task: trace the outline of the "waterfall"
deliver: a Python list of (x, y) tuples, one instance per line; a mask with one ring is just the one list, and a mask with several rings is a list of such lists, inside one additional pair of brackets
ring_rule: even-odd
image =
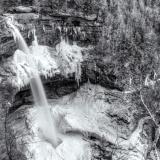
[(7, 19), (7, 21), (6, 22), (10, 29), (13, 35), (14, 39), (15, 40), (17, 45), (19, 46), (17, 47), (25, 53), (28, 54), (30, 54), (29, 48), (28, 47), (24, 39), (18, 29), (13, 23), (11, 19)]
[(41, 107), (45, 106), (47, 107), (49, 106), (47, 101), (43, 86), (40, 78), (37, 74), (36, 76), (35, 76), (30, 79), (30, 83), (32, 92), (34, 99), (35, 105), (38, 106), (43, 106)]
[[(49, 106), (47, 100), (44, 89), (42, 83), (41, 79), (40, 78), (39, 74), (37, 74), (31, 77), (33, 78), (30, 79), (30, 83), (32, 92), (34, 99), (36, 107), (37, 106), (43, 106), (41, 107), (45, 106), (47, 107)], [(38, 42), (36, 34), (36, 30), (34, 29), (32, 33), (33, 33), (34, 38), (34, 42), (33, 40), (32, 45), (33, 45), (35, 49), (32, 49), (32, 52), (37, 51), (38, 51)]]
[[(51, 114), (50, 109), (50, 107), (47, 101), (47, 100), (43, 86), (42, 82), (38, 73), (38, 70), (37, 72), (31, 75), (29, 75), (30, 77), (30, 84), (34, 100), (36, 106), (39, 107), (39, 111), (38, 115), (37, 120), (39, 123), (37, 128), (39, 132), (41, 138), (43, 138), (43, 140), (47, 141), (52, 144), (52, 145), (54, 148), (58, 146), (59, 145), (61, 141), (58, 137), (57, 135), (56, 124), (54, 121), (54, 119)], [(33, 34), (34, 36), (33, 46), (36, 47), (32, 50), (30, 50), (25, 41), (23, 37), (18, 29), (13, 23), (14, 22), (8, 19), (6, 22), (9, 27), (20, 50), (24, 52), (26, 54), (32, 54), (33, 51), (37, 51), (38, 53), (38, 43), (36, 35), (34, 30)]]

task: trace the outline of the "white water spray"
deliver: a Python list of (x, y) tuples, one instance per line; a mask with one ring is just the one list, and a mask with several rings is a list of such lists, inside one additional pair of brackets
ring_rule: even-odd
[[(50, 108), (47, 101), (42, 82), (38, 73), (38, 70), (37, 72), (31, 75), (29, 75), (30, 77), (30, 83), (32, 92), (34, 99), (35, 104), (38, 108), (39, 106), (39, 111), (37, 119), (39, 123), (38, 126), (38, 131), (41, 137), (42, 138), (50, 143), (51, 143), (54, 148), (58, 146), (61, 142), (61, 141), (57, 136), (56, 124), (55, 124), (53, 119), (51, 115)], [(24, 39), (18, 29), (13, 23), (13, 20), (11, 19), (7, 19), (7, 24), (11, 30), (11, 31), (18, 46), (20, 50), (24, 52), (26, 54), (30, 54), (32, 53), (28, 47)], [(39, 51), (38, 50), (38, 49), (36, 50), (36, 46), (38, 48), (38, 43), (36, 35), (35, 30), (33, 31), (34, 39), (33, 44), (35, 48), (31, 51)]]

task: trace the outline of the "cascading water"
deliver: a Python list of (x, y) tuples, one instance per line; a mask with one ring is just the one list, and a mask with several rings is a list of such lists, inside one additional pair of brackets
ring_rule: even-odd
[[(41, 137), (45, 140), (52, 144), (52, 145), (54, 148), (58, 146), (59, 145), (61, 141), (57, 136), (56, 124), (55, 124), (50, 111), (50, 107), (47, 101), (42, 82), (38, 73), (38, 70), (37, 72), (33, 74), (33, 73), (29, 75), (30, 77), (30, 84), (34, 100), (36, 106), (39, 107), (39, 111), (37, 119), (38, 123), (39, 122), (38, 126), (38, 130)], [(38, 45), (37, 38), (34, 30), (34, 39), (33, 46), (34, 44), (34, 49), (30, 50), (25, 41), (23, 37), (16, 26), (13, 23), (12, 19), (7, 19), (7, 24), (9, 27), (20, 50), (24, 52), (26, 54), (32, 54), (33, 51), (37, 51), (38, 53)]]
[(24, 39), (19, 31), (17, 27), (16, 28), (12, 22), (14, 20), (12, 18), (8, 18), (7, 21), (6, 20), (8, 26), (9, 26), (14, 38), (14, 40), (15, 40), (17, 44), (19, 49), (23, 51), (24, 53), (29, 54), (30, 54), (29, 48), (28, 47)]
[[(30, 82), (32, 92), (34, 99), (36, 107), (37, 106), (43, 107), (44, 106), (48, 107), (49, 106), (47, 100), (43, 86), (40, 78), (38, 74), (39, 73), (35, 74), (35, 75), (31, 77)], [(34, 47), (31, 52), (39, 51), (38, 50), (38, 43), (37, 38), (35, 32), (35, 28), (33, 32), (34, 40), (32, 43), (32, 44)]]

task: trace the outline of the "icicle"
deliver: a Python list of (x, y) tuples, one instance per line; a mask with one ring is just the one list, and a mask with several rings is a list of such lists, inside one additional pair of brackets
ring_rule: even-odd
[(62, 30), (61, 26), (56, 27), (59, 29), (59, 30), (61, 34)]
[(97, 66), (95, 62), (94, 65), (94, 70), (97, 71)]
[(45, 33), (46, 31), (46, 29), (44, 25), (43, 26), (42, 28)]
[(75, 27), (73, 27), (73, 31), (76, 36), (77, 36), (77, 31)]
[(27, 37), (29, 38), (31, 34), (31, 31), (29, 29)]
[(34, 42), (33, 40), (32, 45), (38, 46), (38, 40), (36, 34), (36, 28), (34, 26), (34, 30), (33, 28), (32, 33), (34, 37)]
[(78, 62), (76, 67), (75, 76), (75, 80), (77, 81), (78, 87), (79, 85), (79, 84), (81, 80), (81, 71), (82, 73), (81, 68), (81, 64), (82, 63)]
[(82, 33), (82, 37), (85, 38), (86, 36), (85, 32), (83, 31), (84, 32), (80, 32)]
[(88, 88), (86, 89), (90, 88), (88, 87), (92, 85), (91, 84), (89, 77), (87, 83)]
[(157, 74), (154, 69), (154, 81), (157, 77)]
[(129, 83), (130, 87), (132, 84), (132, 78), (130, 76)]
[(77, 31), (79, 35), (81, 32), (81, 28), (79, 27), (77, 27)]

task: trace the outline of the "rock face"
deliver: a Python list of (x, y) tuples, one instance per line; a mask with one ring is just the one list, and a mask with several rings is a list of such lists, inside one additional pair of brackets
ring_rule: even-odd
[[(65, 77), (61, 72), (46, 79), (42, 76), (48, 98), (52, 99), (58, 99), (66, 95), (76, 91), (85, 83), (89, 81), (93, 84), (98, 84), (106, 88), (105, 94), (100, 94), (96, 92), (95, 96), (98, 96), (97, 101), (104, 96), (104, 103), (111, 109), (101, 113), (104, 119), (99, 119), (100, 122), (107, 119), (106, 125), (100, 127), (106, 133), (105, 141), (101, 142), (101, 136), (95, 132), (87, 137), (93, 151), (92, 155), (93, 159), (111, 159), (115, 160), (120, 159), (138, 159), (156, 160), (158, 156), (160, 147), (159, 143), (159, 84), (159, 7), (159, 1), (129, 0), (128, 1), (114, 0), (107, 1), (103, 0), (97, 2), (96, 0), (39, 0), (1, 0), (0, 5), (0, 10), (1, 14), (0, 21), (0, 100), (0, 160), (11, 160), (26, 159), (26, 153), (27, 149), (25, 145), (18, 147), (19, 141), (15, 136), (15, 131), (19, 135), (22, 133), (30, 135), (31, 128), (27, 128), (28, 122), (24, 121), (27, 119), (28, 109), (32, 108), (33, 100), (28, 86), (23, 87), (19, 91), (20, 86), (12, 86), (7, 82), (12, 78), (17, 78), (16, 69), (11, 71), (10, 66), (17, 48), (12, 35), (6, 26), (4, 19), (13, 16), (18, 26), (28, 45), (31, 45), (33, 38), (32, 32), (35, 28), (39, 44), (47, 46), (53, 49), (60, 42), (63, 37), (70, 45), (76, 42), (79, 47), (88, 49), (82, 52), (83, 60), (81, 63), (81, 81), (79, 85), (76, 83), (74, 74)], [(118, 133), (124, 141), (121, 146), (114, 133)], [(113, 129), (114, 130), (111, 138), (106, 134)], [(78, 133), (82, 129), (90, 133), (86, 128), (78, 128)], [(123, 130), (116, 131), (116, 125)], [(75, 129), (71, 124), (67, 121), (67, 125)]]

